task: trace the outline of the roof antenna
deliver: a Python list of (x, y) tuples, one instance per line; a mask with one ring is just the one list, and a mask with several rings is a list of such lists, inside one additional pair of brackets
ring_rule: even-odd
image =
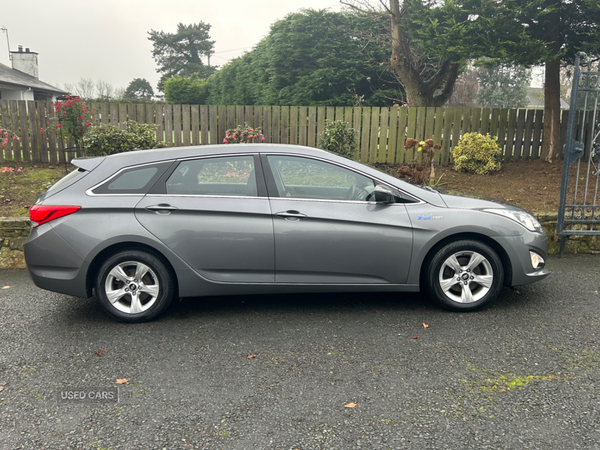
[(6, 33), (7, 45), (8, 46), (9, 62), (12, 58), (11, 59), (10, 47), (8, 29), (4, 26), (2, 26), (2, 28), (0, 28), (0, 30)]

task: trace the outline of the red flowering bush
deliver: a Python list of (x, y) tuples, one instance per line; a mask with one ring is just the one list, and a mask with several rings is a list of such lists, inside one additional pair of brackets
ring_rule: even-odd
[(48, 131), (61, 132), (66, 139), (76, 143), (81, 149), (82, 140), (88, 129), (94, 122), (95, 108), (91, 108), (77, 96), (66, 96), (65, 100), (54, 103), (53, 106), (55, 114), (49, 121), (46, 129), (42, 128), (42, 132)]
[(15, 133), (11, 131), (0, 127), (0, 145), (2, 146), (6, 146), (10, 141), (11, 140), (20, 140), (20, 139)]
[(234, 129), (230, 129), (226, 131), (226, 136), (223, 140), (223, 143), (227, 144), (232, 143), (247, 143), (254, 142), (256, 138), (263, 142), (265, 139), (263, 134), (261, 128), (250, 128), (246, 122), (244, 125), (239, 125)]

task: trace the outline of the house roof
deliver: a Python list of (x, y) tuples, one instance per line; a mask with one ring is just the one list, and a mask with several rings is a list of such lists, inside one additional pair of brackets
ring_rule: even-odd
[(30, 88), (34, 90), (39, 90), (59, 94), (67, 94), (67, 92), (41, 81), (34, 77), (21, 71), (9, 67), (0, 63), (0, 83), (13, 85), (19, 87), (26, 88)]
[[(528, 87), (528, 93), (527, 91), (528, 99), (528, 103), (527, 108), (544, 108), (544, 95), (543, 88), (533, 87)], [(567, 103), (561, 98), (560, 101), (560, 109), (569, 109), (569, 104)]]

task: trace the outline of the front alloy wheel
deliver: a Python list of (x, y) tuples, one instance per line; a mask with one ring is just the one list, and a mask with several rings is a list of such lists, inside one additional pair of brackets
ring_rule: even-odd
[(99, 272), (96, 282), (96, 294), (103, 308), (112, 316), (121, 321), (128, 322), (143, 322), (155, 318), (165, 310), (174, 296), (174, 279), (165, 263), (152, 254), (138, 250), (127, 250), (112, 256), (104, 263)]
[(427, 278), (427, 286), (429, 293), (435, 302), (448, 309), (456, 311), (469, 311), (479, 309), (499, 295), (503, 283), (504, 273), (502, 264), (496, 253), (487, 245), (477, 241), (464, 240), (451, 243), (442, 248), (433, 258), (429, 266), (429, 272)]

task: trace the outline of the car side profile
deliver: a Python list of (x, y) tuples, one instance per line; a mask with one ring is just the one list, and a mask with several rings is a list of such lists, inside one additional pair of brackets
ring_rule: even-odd
[(433, 189), (414, 186), (359, 163), (322, 150), (281, 144), (253, 144), (245, 145), (213, 145), (128, 152), (105, 157), (74, 159), (75, 170), (40, 195), (29, 211), (33, 227), (25, 246), (25, 257), (32, 280), (39, 288), (80, 297), (95, 295), (108, 314), (124, 322), (143, 322), (159, 316), (174, 298), (240, 294), (361, 291), (414, 292), (425, 290), (436, 303), (453, 311), (471, 311), (483, 307), (499, 295), (503, 285), (512, 286), (533, 283), (546, 277), (547, 239), (536, 219), (524, 210), (496, 202), (441, 194)]

